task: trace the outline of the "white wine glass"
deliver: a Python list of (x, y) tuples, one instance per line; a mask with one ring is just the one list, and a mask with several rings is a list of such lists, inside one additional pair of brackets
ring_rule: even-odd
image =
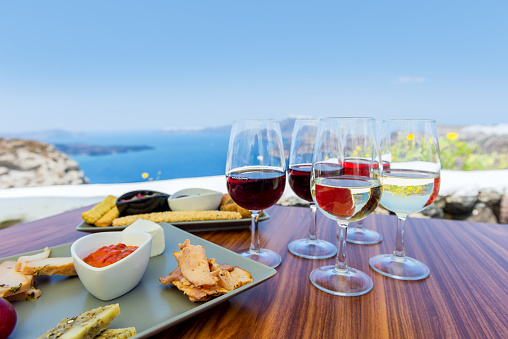
[(279, 123), (271, 120), (246, 120), (234, 122), (231, 130), (226, 167), (227, 188), (231, 197), (238, 205), (251, 211), (251, 241), (250, 248), (240, 252), (243, 256), (262, 263), (273, 268), (281, 264), (281, 258), (278, 253), (268, 249), (262, 249), (259, 242), (258, 219), (261, 211), (274, 205), (280, 198), (284, 192), (286, 180), (286, 166), (283, 145)]
[(403, 280), (421, 280), (429, 276), (430, 270), (424, 263), (405, 255), (405, 228), (407, 216), (412, 213), (419, 212), (435, 200), (439, 192), (441, 163), (436, 121), (432, 120), (388, 120), (383, 123), (383, 130), (380, 141), (381, 147), (391, 150), (390, 155), (390, 168), (382, 172), (383, 194), (380, 202), (382, 206), (396, 214), (398, 219), (397, 226), (396, 244), (393, 254), (383, 254), (372, 257), (369, 262), (372, 269), (379, 273), (391, 278)]
[[(313, 285), (325, 292), (336, 295), (345, 296), (358, 296), (369, 292), (373, 287), (372, 279), (365, 273), (353, 268), (348, 267), (346, 257), (347, 227), (349, 222), (362, 219), (369, 215), (378, 205), (381, 194), (380, 171), (376, 139), (374, 130), (375, 120), (370, 118), (326, 118), (320, 120), (313, 156), (312, 181), (311, 191), (314, 201), (322, 213), (330, 219), (337, 221), (338, 229), (337, 235), (338, 241), (338, 250), (335, 264), (314, 269), (309, 276)], [(347, 159), (357, 156), (359, 147), (362, 151), (368, 175), (358, 175), (344, 170), (344, 166)]]
[(310, 222), (307, 238), (294, 240), (288, 244), (288, 250), (293, 254), (297, 256), (309, 259), (323, 259), (335, 256), (337, 252), (336, 246), (329, 242), (317, 238), (316, 229), (316, 216), (317, 208), (312, 198), (311, 189), (311, 178), (312, 160), (313, 152), (319, 121), (318, 119), (311, 119), (305, 120), (297, 119), (295, 123), (292, 135), (289, 158), (288, 181), (294, 193), (300, 198), (309, 202)]

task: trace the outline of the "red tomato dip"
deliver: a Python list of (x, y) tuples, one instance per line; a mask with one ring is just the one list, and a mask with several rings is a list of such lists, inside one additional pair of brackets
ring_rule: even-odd
[(137, 246), (128, 246), (122, 243), (115, 245), (105, 246), (100, 248), (83, 259), (83, 261), (91, 266), (98, 268), (104, 267), (112, 264), (126, 257), (133, 252), (139, 247)]

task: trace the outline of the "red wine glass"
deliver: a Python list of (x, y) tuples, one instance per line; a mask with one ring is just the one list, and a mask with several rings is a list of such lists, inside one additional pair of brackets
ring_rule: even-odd
[(313, 150), (315, 142), (319, 121), (320, 120), (296, 120), (293, 131), (290, 149), (288, 177), (288, 181), (292, 189), (297, 196), (305, 201), (309, 202), (310, 216), (310, 223), (307, 238), (294, 240), (288, 244), (288, 250), (293, 254), (297, 256), (309, 259), (323, 259), (335, 256), (337, 252), (336, 246), (329, 242), (317, 238), (316, 229), (316, 214), (317, 208), (312, 198), (311, 189), (311, 175)]
[(274, 268), (281, 264), (281, 256), (272, 250), (261, 248), (259, 242), (258, 219), (261, 211), (274, 205), (280, 198), (284, 192), (286, 180), (286, 168), (283, 145), (279, 123), (271, 120), (247, 120), (243, 121), (235, 121), (232, 127), (229, 144), (226, 168), (227, 188), (231, 197), (238, 205), (251, 211), (252, 216), (250, 248), (239, 253), (244, 256)]
[[(320, 120), (313, 157), (312, 178), (312, 195), (317, 207), (329, 218), (338, 222), (338, 250), (335, 265), (319, 267), (313, 270), (310, 275), (310, 279), (313, 285), (323, 291), (334, 295), (347, 296), (358, 296), (369, 292), (373, 287), (373, 280), (362, 271), (347, 266), (346, 257), (347, 227), (350, 222), (362, 219), (369, 215), (377, 206), (381, 196), (380, 169), (379, 165), (380, 159), (374, 132), (375, 120), (370, 118), (328, 118)], [(361, 175), (344, 169), (345, 160), (356, 157), (361, 148), (368, 171)]]

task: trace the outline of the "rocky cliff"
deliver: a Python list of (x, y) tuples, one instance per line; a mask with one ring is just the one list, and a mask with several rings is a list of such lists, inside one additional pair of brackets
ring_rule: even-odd
[(65, 154), (56, 150), (54, 146), (49, 144), (36, 141), (13, 139), (0, 138), (0, 189), (20, 187), (62, 185), (67, 184), (82, 184), (88, 182), (79, 168), (78, 163), (71, 159)]

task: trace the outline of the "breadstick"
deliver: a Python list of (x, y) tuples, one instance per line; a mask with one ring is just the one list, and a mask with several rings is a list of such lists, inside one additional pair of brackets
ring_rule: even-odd
[(87, 211), (82, 213), (82, 217), (84, 221), (90, 224), (94, 224), (98, 220), (105, 214), (114, 206), (116, 206), (116, 197), (109, 195), (103, 201), (96, 205), (91, 209)]
[[(244, 208), (235, 203), (229, 194), (224, 194), (219, 209), (222, 211), (235, 211), (240, 213), (243, 219), (244, 218), (250, 218), (251, 214), (250, 210)], [(261, 212), (260, 215), (262, 214)]]
[(208, 220), (224, 220), (241, 219), (240, 213), (227, 211), (170, 211), (168, 212), (158, 212), (126, 216), (114, 219), (113, 222), (113, 226), (127, 226), (139, 219), (149, 220), (157, 223), (164, 222), (172, 223), (173, 222), (201, 221)]
[(98, 220), (95, 222), (95, 226), (100, 227), (102, 227), (111, 226), (114, 219), (119, 217), (119, 211), (116, 205), (112, 208)]

